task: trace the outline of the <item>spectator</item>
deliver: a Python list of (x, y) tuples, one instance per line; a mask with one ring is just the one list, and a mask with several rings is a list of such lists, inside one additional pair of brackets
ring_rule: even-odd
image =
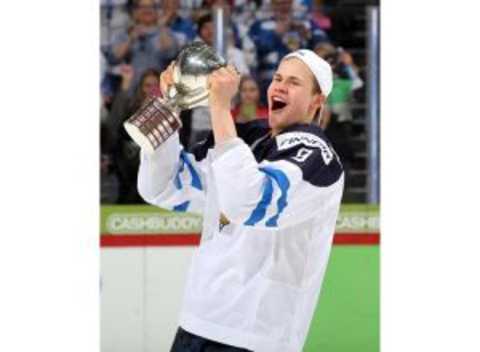
[(307, 5), (308, 9), (308, 10), (311, 14), (312, 19), (321, 29), (325, 31), (329, 31), (332, 27), (332, 22), (331, 18), (327, 15), (324, 7), (324, 0), (315, 0), (309, 5)]
[(242, 34), (247, 33), (248, 29), (253, 23), (257, 18), (257, 13), (259, 10), (261, 4), (258, 4), (257, 2), (249, 0), (235, 0), (232, 6), (232, 19), (238, 27), (240, 36), (243, 38)]
[[(242, 74), (250, 75), (250, 72), (244, 56), (243, 52), (234, 46), (234, 40), (232, 31), (229, 29), (227, 32), (226, 59), (228, 63), (233, 65)], [(207, 14), (199, 18), (198, 23), (198, 36), (195, 40), (200, 40), (213, 47), (214, 45), (214, 27), (213, 18), (211, 14)]]
[(239, 30), (235, 21), (235, 16), (232, 16), (232, 0), (202, 0), (202, 6), (197, 12), (196, 18), (197, 22), (202, 17), (208, 14), (211, 14), (213, 8), (218, 7), (223, 8), (224, 12), (224, 16), (229, 22), (229, 29), (233, 35), (233, 45), (238, 48), (242, 50), (242, 40), (240, 36)]
[(126, 65), (122, 65), (121, 70), (122, 82), (120, 90), (114, 99), (111, 112), (107, 124), (110, 135), (110, 148), (113, 154), (113, 161), (118, 171), (120, 182), (120, 196), (118, 200), (119, 203), (143, 203), (136, 190), (136, 170), (139, 164), (139, 147), (128, 135), (123, 126), (123, 122), (128, 118), (152, 97), (158, 95), (159, 71), (155, 69), (149, 69), (142, 73), (138, 84), (135, 88), (132, 98), (127, 93), (130, 89), (133, 81), (134, 73), (132, 66)]
[(273, 16), (267, 19), (259, 20), (253, 23), (249, 31), (249, 35), (253, 41), (257, 49), (258, 71), (262, 102), (265, 102), (266, 88), (271, 81), (275, 70), (283, 56), (302, 47), (305, 48), (313, 48), (318, 43), (328, 41), (328, 35), (322, 30), (311, 20), (305, 17), (296, 18), (293, 13), (292, 8), (293, 0), (272, 0), (272, 6)]
[(101, 160), (100, 164), (101, 168), (100, 181), (101, 182), (100, 189), (100, 200), (101, 204), (114, 204), (117, 202), (119, 195), (119, 182), (118, 178), (116, 174), (112, 168), (112, 163), (110, 155), (106, 154), (101, 154)]
[(178, 13), (180, 4), (179, 0), (162, 0), (162, 13), (160, 18), (160, 22), (167, 26), (172, 32), (178, 44), (179, 50), (185, 45), (190, 42), (195, 38), (196, 34), (195, 28), (193, 22), (189, 19), (181, 17)]
[[(335, 115), (337, 121), (341, 123), (346, 122), (351, 122), (353, 118), (351, 110), (351, 103), (353, 91), (363, 87), (363, 82), (358, 74), (358, 70), (354, 64), (351, 54), (341, 48), (336, 49), (332, 44), (326, 43), (322, 43), (316, 46), (315, 51), (318, 55), (328, 61), (332, 67), (334, 74), (334, 81), (332, 90), (327, 103), (327, 110)], [(326, 129), (330, 120), (326, 119), (322, 122), (322, 128)]]
[(124, 31), (128, 28), (130, 17), (127, 8), (127, 4), (128, 0), (100, 0), (100, 4), (101, 8), (100, 13), (100, 46), (103, 48), (111, 44), (112, 38)]
[(247, 0), (236, 0), (232, 6), (231, 14), (231, 20), (233, 24), (234, 34), (237, 42), (236, 46), (242, 50), (244, 54), (245, 60), (252, 74), (256, 71), (258, 65), (257, 61), (255, 45), (248, 34), (249, 29), (256, 19), (259, 6), (255, 1)]
[(349, 174), (350, 168), (355, 156), (352, 144), (352, 131), (353, 117), (351, 104), (353, 97), (353, 91), (362, 87), (364, 83), (359, 76), (351, 54), (341, 48), (336, 48), (332, 45), (327, 43), (323, 43), (316, 46), (315, 51), (318, 55), (330, 63), (334, 74), (332, 90), (328, 98), (326, 109), (320, 122), (320, 126), (324, 129), (326, 134), (342, 159), (346, 175)]
[(228, 30), (228, 41), (241, 51), (242, 61), (244, 61), (251, 74), (257, 68), (257, 62), (255, 45), (248, 35), (248, 29), (255, 19), (255, 10), (257, 6), (254, 2), (249, 0), (245, 3), (233, 0), (202, 0), (202, 8), (197, 11), (197, 20), (207, 14), (211, 14), (211, 9), (215, 7), (222, 7), (224, 10), (224, 15), (229, 23)]
[(159, 19), (159, 15), (157, 2), (153, 0), (135, 0), (134, 3), (133, 15), (134, 25), (130, 28), (128, 32), (118, 36), (113, 42), (111, 58), (115, 64), (122, 63), (128, 63), (133, 67), (135, 74), (133, 78), (132, 87), (137, 85), (139, 78), (137, 74), (144, 71), (149, 68), (164, 69), (171, 60), (176, 56), (178, 49), (178, 45), (170, 29), (163, 24)]
[(111, 100), (113, 95), (112, 92), (113, 91), (112, 86), (113, 86), (112, 81), (108, 72), (108, 62), (103, 52), (100, 50), (100, 83), (101, 105), (101, 113), (100, 117), (104, 121), (105, 111), (108, 111)]
[(260, 93), (258, 85), (254, 78), (250, 76), (242, 76), (239, 86), (239, 103), (232, 111), (232, 115), (236, 122), (243, 123), (256, 119), (268, 119), (268, 108), (264, 106), (260, 106)]
[(100, 163), (100, 200), (101, 204), (113, 204), (117, 202), (119, 194), (119, 180), (116, 171), (112, 162), (112, 155), (110, 147), (109, 134), (105, 121), (101, 120), (100, 131), (100, 156), (101, 154)]

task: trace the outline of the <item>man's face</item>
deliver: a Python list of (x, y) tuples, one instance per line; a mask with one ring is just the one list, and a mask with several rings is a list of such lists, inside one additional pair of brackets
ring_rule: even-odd
[(284, 19), (289, 18), (291, 13), (292, 9), (293, 0), (273, 0), (271, 4), (274, 15), (277, 19)]
[(144, 25), (150, 25), (155, 24), (158, 19), (158, 15), (156, 6), (158, 6), (154, 0), (140, 0), (135, 7), (135, 11), (134, 16), (137, 22)]
[(163, 11), (168, 12), (176, 13), (178, 11), (179, 7), (179, 0), (163, 0), (161, 1), (162, 9)]
[(200, 36), (208, 45), (213, 46), (214, 36), (214, 26), (213, 22), (209, 21), (211, 22), (205, 22), (202, 26), (199, 34)]
[(324, 97), (318, 93), (314, 94), (314, 76), (306, 65), (300, 59), (292, 58), (293, 59), (282, 60), (267, 91), (269, 115), (269, 124), (272, 129), (278, 131), (286, 127), (295, 123), (309, 123), (311, 120), (315, 111), (320, 107), (324, 100)]

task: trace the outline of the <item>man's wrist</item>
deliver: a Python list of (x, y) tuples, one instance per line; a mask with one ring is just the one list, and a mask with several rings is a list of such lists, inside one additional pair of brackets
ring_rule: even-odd
[(223, 105), (214, 104), (216, 105), (210, 106), (210, 112), (212, 125), (214, 136), (215, 144), (219, 144), (227, 141), (232, 138), (236, 137), (237, 135), (233, 119), (230, 112), (230, 108)]
[(231, 109), (230, 108), (230, 104), (226, 105), (227, 104), (212, 104), (210, 107), (212, 117), (216, 117), (223, 116), (226, 114), (230, 114)]

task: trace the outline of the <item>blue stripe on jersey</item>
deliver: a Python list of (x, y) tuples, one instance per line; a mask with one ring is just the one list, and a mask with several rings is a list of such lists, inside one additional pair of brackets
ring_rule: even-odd
[(177, 189), (181, 189), (183, 187), (182, 184), (180, 177), (180, 175), (184, 170), (184, 161), (181, 157), (180, 159), (180, 164), (175, 177), (174, 182), (175, 185)]
[(253, 226), (265, 217), (266, 211), (272, 200), (273, 190), (273, 186), (271, 178), (267, 174), (265, 187), (263, 193), (262, 198), (252, 213), (249, 218), (243, 225), (248, 225)]
[(277, 207), (278, 209), (277, 214), (270, 218), (266, 223), (266, 227), (274, 227), (278, 226), (277, 222), (280, 215), (283, 211), (287, 205), (287, 193), (290, 186), (290, 182), (289, 182), (288, 178), (284, 172), (278, 169), (269, 167), (263, 167), (259, 169), (264, 172), (269, 176), (274, 179), (279, 187), (281, 192), (281, 196), (279, 198), (277, 202)]
[(186, 201), (184, 202), (179, 204), (173, 207), (173, 211), (185, 212), (187, 209), (190, 203), (190, 201)]
[(192, 163), (189, 159), (186, 153), (182, 150), (180, 156), (181, 160), (186, 164), (191, 174), (192, 180), (191, 185), (199, 190), (203, 189), (199, 175), (195, 169)]

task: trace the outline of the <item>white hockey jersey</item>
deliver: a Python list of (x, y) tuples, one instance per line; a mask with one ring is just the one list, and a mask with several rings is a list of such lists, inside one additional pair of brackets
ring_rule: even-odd
[(203, 227), (200, 246), (196, 249), (188, 276), (179, 326), (192, 333), (212, 340), (258, 352), (297, 352), (302, 350), (318, 298), (329, 256), (343, 190), (344, 176), (340, 161), (320, 128), (314, 125), (292, 125), (273, 138), (260, 122), (237, 125), (239, 137), (220, 147), (213, 148), (213, 136), (196, 146), (193, 153), (188, 153), (180, 146), (178, 135), (173, 136), (152, 155), (142, 153), (138, 182), (139, 192), (147, 202), (171, 210), (203, 213)]

